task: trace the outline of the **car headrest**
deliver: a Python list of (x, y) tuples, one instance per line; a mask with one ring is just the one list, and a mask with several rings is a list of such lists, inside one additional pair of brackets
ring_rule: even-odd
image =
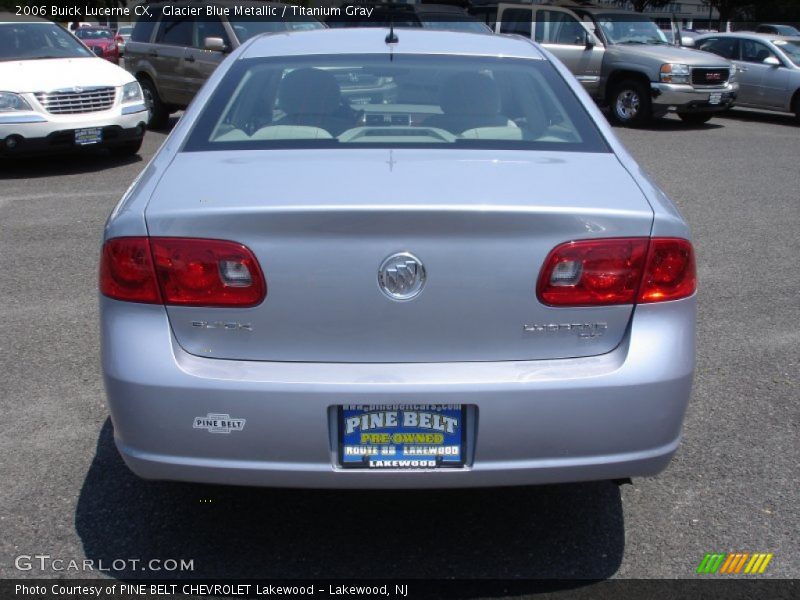
[(440, 97), (440, 105), (444, 114), (475, 115), (494, 115), (500, 112), (500, 94), (496, 83), (489, 77), (476, 72), (461, 72), (450, 77), (443, 85)]
[(341, 95), (340, 88), (333, 75), (326, 71), (314, 68), (303, 68), (292, 71), (283, 78), (278, 93), (278, 106), (286, 113), (290, 115), (301, 115), (305, 114), (324, 115), (332, 114), (339, 108)]

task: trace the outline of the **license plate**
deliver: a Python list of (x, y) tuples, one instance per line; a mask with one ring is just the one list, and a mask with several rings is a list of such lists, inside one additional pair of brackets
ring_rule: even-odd
[(709, 97), (709, 104), (715, 105), (720, 104), (720, 103), (722, 99), (722, 93), (711, 93)]
[(339, 442), (339, 457), (341, 466), (349, 468), (414, 470), (450, 467), (462, 467), (464, 463), (465, 409), (460, 405), (417, 405), (395, 406), (381, 405), (361, 406), (350, 405), (338, 407)]
[(102, 128), (88, 128), (84, 129), (79, 129), (75, 130), (75, 144), (81, 146), (97, 144), (102, 142)]

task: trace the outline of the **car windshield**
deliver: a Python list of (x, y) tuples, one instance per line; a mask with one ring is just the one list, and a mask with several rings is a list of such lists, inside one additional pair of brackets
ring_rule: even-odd
[(75, 31), (75, 36), (82, 40), (101, 39), (109, 39), (113, 37), (111, 30), (107, 29), (84, 28), (80, 28)]
[(791, 36), (796, 36), (800, 35), (800, 31), (793, 26), (789, 25), (770, 25), (765, 28), (768, 32), (775, 33), (780, 35)]
[(796, 65), (800, 66), (800, 40), (773, 40), (774, 44), (783, 51), (786, 56)]
[(669, 42), (666, 36), (656, 23), (644, 16), (638, 16), (625, 13), (615, 14), (597, 14), (596, 20), (608, 41), (613, 44), (668, 44)]
[(269, 20), (259, 20), (253, 19), (234, 21), (230, 23), (236, 33), (237, 40), (242, 43), (252, 37), (265, 33), (269, 33), (280, 32), (288, 30), (296, 31), (317, 29), (324, 28), (324, 25), (311, 17), (306, 20), (296, 20), (284, 21), (275, 19)]
[(0, 23), (0, 61), (64, 58), (92, 57), (95, 55), (88, 50), (69, 33), (57, 25), (49, 23)]
[(184, 150), (365, 147), (437, 147), (458, 146), (469, 148), (546, 149), (605, 152), (608, 148), (584, 108), (552, 65), (542, 60), (406, 54), (276, 57), (239, 60), (228, 72), (206, 106), (188, 140)]

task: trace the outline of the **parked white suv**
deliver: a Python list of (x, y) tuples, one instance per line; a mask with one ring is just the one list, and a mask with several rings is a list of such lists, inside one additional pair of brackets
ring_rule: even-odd
[(125, 70), (98, 57), (65, 29), (51, 22), (40, 20), (12, 21), (9, 15), (0, 13), (0, 156), (14, 156), (45, 152), (58, 152), (103, 147), (118, 155), (133, 155), (140, 149), (148, 120), (148, 113), (139, 83)]

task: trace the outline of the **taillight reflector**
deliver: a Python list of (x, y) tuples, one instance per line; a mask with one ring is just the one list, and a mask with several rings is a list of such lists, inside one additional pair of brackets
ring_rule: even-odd
[(116, 299), (136, 302), (163, 303), (169, 305), (219, 307), (246, 307), (258, 305), (266, 295), (266, 282), (255, 256), (247, 247), (235, 242), (192, 238), (146, 237), (128, 237), (109, 240), (104, 244), (100, 272), (100, 289), (103, 294)]
[(537, 286), (537, 296), (542, 303), (552, 306), (588, 306), (645, 303), (679, 299), (689, 296), (696, 290), (696, 280), (694, 255), (691, 243), (684, 239), (672, 238), (611, 238), (569, 242), (556, 247), (546, 258)]
[(104, 244), (101, 257), (99, 279), (99, 286), (102, 293), (110, 298), (132, 302), (153, 303), (161, 303), (161, 298), (154, 271), (151, 253), (147, 238), (139, 237), (124, 237), (110, 240)]
[(692, 295), (696, 290), (696, 269), (695, 258), (692, 244), (688, 240), (677, 238), (654, 238), (650, 243), (646, 269), (638, 297), (638, 303), (648, 303), (680, 299)]

